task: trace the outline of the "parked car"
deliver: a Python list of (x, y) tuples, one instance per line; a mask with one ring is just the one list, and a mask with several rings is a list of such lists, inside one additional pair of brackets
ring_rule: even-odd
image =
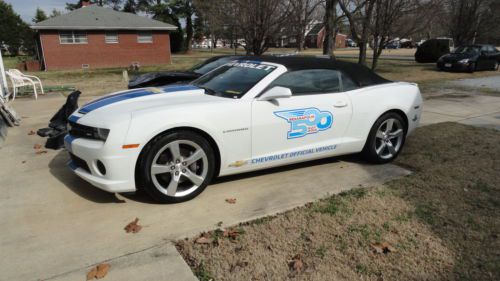
[(450, 53), (442, 56), (438, 59), (437, 65), (438, 69), (443, 70), (465, 71), (472, 72), (479, 70), (498, 70), (500, 63), (500, 52), (492, 45), (481, 44), (477, 45), (472, 45), (460, 46)]
[(423, 44), (426, 40), (427, 39), (422, 39), (416, 43), (416, 47), (418, 47)]
[(415, 47), (415, 45), (411, 39), (406, 39), (404, 38), (399, 41), (400, 45), (400, 48), (408, 48), (410, 49)]
[(181, 82), (187, 83), (232, 60), (238, 59), (241, 56), (216, 56), (211, 58), (210, 58), (186, 71), (175, 71), (153, 72), (140, 75), (129, 81), (128, 86), (129, 89), (148, 87), (164, 86), (165, 85)]
[(400, 41), (398, 40), (391, 40), (393, 41), (389, 41), (385, 46), (386, 49), (399, 49), (401, 45), (400, 46)]
[(357, 43), (354, 40), (350, 39), (346, 39), (345, 43), (346, 45), (346, 47), (357, 47)]
[(387, 163), (396, 158), (403, 148), (407, 136), (417, 127), (422, 111), (422, 100), (418, 86), (412, 83), (388, 81), (364, 66), (358, 64), (319, 58), (294, 56), (284, 57), (242, 57), (204, 75), (188, 85), (169, 86), (126, 91), (103, 97), (84, 105), (68, 117), (71, 128), (64, 141), (71, 158), (70, 167), (76, 174), (92, 184), (108, 192), (132, 192), (140, 188), (159, 202), (179, 202), (191, 199), (201, 193), (214, 177), (230, 175), (300, 162), (346, 154), (363, 152), (366, 158), (374, 163)]

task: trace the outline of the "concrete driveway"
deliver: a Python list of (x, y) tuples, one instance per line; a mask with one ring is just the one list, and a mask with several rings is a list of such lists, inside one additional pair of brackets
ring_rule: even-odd
[[(334, 158), (243, 175), (219, 179), (197, 198), (189, 202), (173, 205), (159, 205), (144, 197), (133, 195), (116, 195), (101, 191), (73, 175), (65, 165), (69, 158), (65, 151), (49, 151), (45, 154), (37, 155), (33, 148), (34, 144), (44, 144), (45, 140), (37, 136), (28, 136), (29, 131), (46, 126), (49, 119), (65, 100), (61, 95), (51, 94), (36, 101), (28, 98), (16, 100), (13, 105), (23, 119), (21, 127), (9, 129), (9, 136), (0, 151), (0, 175), (2, 192), (0, 196), (0, 244), (3, 257), (0, 262), (1, 280), (82, 280), (91, 265), (106, 261), (113, 267), (105, 280), (193, 280), (194, 276), (171, 244), (171, 240), (194, 235), (200, 232), (216, 228), (219, 222), (227, 226), (284, 211), (331, 194), (359, 186), (373, 186), (394, 178), (407, 175), (409, 171), (393, 165), (366, 165), (357, 161)], [(144, 228), (138, 234), (126, 234), (123, 227), (137, 217)], [(225, 198), (237, 198), (237, 204), (227, 204)]]
[(457, 122), (465, 124), (496, 129), (500, 131), (500, 76), (493, 76), (482, 78), (457, 80), (443, 83), (441, 87), (437, 89), (433, 89), (429, 92), (424, 92), (424, 113), (421, 121), (421, 125), (431, 124), (441, 122)]
[[(46, 141), (36, 136), (28, 136), (29, 131), (46, 126), (49, 119), (65, 100), (62, 95), (51, 94), (36, 101), (31, 99), (18, 99), (13, 105), (23, 119), (21, 127), (10, 129), (8, 139), (0, 150), (0, 176), (1, 180), (0, 207), (0, 247), (3, 257), (0, 261), (1, 280), (83, 280), (90, 266), (106, 261), (112, 265), (111, 270), (104, 280), (195, 280), (194, 276), (172, 245), (170, 241), (215, 228), (220, 221), (223, 227), (288, 210), (325, 196), (355, 187), (376, 185), (397, 177), (408, 175), (408, 171), (393, 165), (366, 165), (353, 158), (334, 158), (274, 169), (266, 171), (219, 179), (197, 198), (189, 202), (173, 205), (159, 205), (142, 196), (109, 194), (93, 187), (74, 175), (64, 166), (68, 158), (65, 151), (49, 151), (45, 154), (36, 155), (32, 145)], [(500, 97), (484, 95), (479, 92), (454, 90), (425, 93), (423, 124), (453, 121), (490, 127), (500, 129)], [(123, 229), (125, 225), (137, 217), (144, 228), (138, 234), (127, 234)], [(225, 198), (237, 198), (237, 204), (227, 204)]]

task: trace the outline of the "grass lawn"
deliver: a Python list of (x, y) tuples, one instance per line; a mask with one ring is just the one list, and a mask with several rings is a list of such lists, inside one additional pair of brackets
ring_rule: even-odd
[(382, 186), (365, 189), (355, 189), (276, 216), (261, 219), (235, 227), (233, 238), (225, 238), (222, 230), (213, 231), (203, 236), (214, 239), (210, 244), (195, 243), (198, 237), (177, 241), (177, 247), (196, 275), (202, 280), (441, 280), (500, 280), (500, 145), (500, 132), (453, 123), (442, 123), (420, 128), (409, 138), (405, 148), (396, 163), (415, 171), (412, 175), (390, 182)]
[[(55, 71), (39, 72), (33, 73), (41, 78), (44, 85), (51, 87), (64, 86), (69, 86), (81, 90), (84, 95), (98, 96), (125, 89), (127, 85), (122, 76), (123, 68), (111, 68), (109, 69), (85, 70)], [(488, 76), (493, 75), (498, 75), (498, 72), (490, 71), (477, 72), (472, 74), (468, 73), (456, 73), (440, 72), (436, 71), (434, 64), (418, 64), (412, 61), (380, 60), (379, 66), (377, 72), (381, 75), (391, 80), (417, 82), (423, 86), (432, 85), (447, 80)], [(151, 66), (147, 66), (142, 68), (139, 73), (129, 73), (130, 77), (142, 73), (154, 71), (186, 70), (212, 56), (235, 53), (229, 49), (218, 49), (213, 52), (206, 50), (196, 50), (189, 54), (181, 54), (173, 55), (171, 64)], [(18, 61), (18, 58), (5, 57), (5, 63), (7, 68), (15, 67)], [(269, 53), (282, 53), (293, 52), (293, 49), (270, 49)], [(309, 49), (303, 53), (307, 55), (312, 55), (319, 54), (319, 50)], [(351, 49), (343, 49), (338, 51), (339, 54), (343, 53), (350, 54), (356, 51)], [(396, 55), (404, 55), (408, 50), (397, 51)], [(357, 59), (342, 59), (345, 60), (355, 62)], [(237, 52), (243, 54), (242, 49)]]

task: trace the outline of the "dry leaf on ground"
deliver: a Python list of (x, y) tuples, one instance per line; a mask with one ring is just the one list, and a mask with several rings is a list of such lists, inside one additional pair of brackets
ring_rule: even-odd
[(47, 150), (40, 150), (35, 152), (37, 153), (35, 154), (39, 155), (44, 154), (48, 152)]
[(297, 255), (292, 258), (293, 259), (289, 261), (289, 265), (290, 269), (295, 271), (297, 272), (301, 272), (303, 268), (304, 265), (302, 260), (301, 259), (300, 255), (297, 254)]
[(210, 244), (214, 242), (214, 239), (212, 238), (208, 238), (204, 236), (202, 236), (198, 238), (195, 242), (198, 244)]
[(97, 271), (95, 276), (97, 280), (105, 277), (107, 274), (109, 270), (110, 266), (109, 264), (100, 264), (96, 266)]
[(138, 233), (142, 228), (142, 226), (137, 224), (139, 220), (137, 217), (135, 220), (126, 225), (127, 226), (123, 229), (127, 232), (125, 233), (130, 233), (130, 232), (134, 233)]
[(228, 229), (223, 232), (223, 236), (228, 238), (235, 239), (241, 234), (243, 233), (243, 231), (238, 229)]
[(30, 130), (28, 134), (29, 135), (34, 135), (37, 133), (33, 130)]
[(226, 202), (230, 204), (235, 204), (236, 202), (236, 198), (228, 198), (224, 200), (226, 201)]
[(36, 150), (39, 149), (43, 148), (42, 147), (42, 145), (40, 144), (34, 144), (33, 148)]
[(93, 267), (87, 274), (87, 279), (85, 280), (93, 280), (96, 276), (97, 272), (97, 268), (95, 267)]
[(390, 252), (396, 252), (396, 249), (387, 242), (382, 242), (384, 243), (376, 243), (371, 245), (373, 252), (377, 254), (386, 254)]

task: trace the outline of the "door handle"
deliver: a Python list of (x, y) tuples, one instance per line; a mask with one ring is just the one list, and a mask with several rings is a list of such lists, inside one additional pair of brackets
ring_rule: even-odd
[(339, 101), (335, 103), (334, 106), (334, 107), (339, 108), (346, 107), (348, 105), (347, 102), (343, 101)]

